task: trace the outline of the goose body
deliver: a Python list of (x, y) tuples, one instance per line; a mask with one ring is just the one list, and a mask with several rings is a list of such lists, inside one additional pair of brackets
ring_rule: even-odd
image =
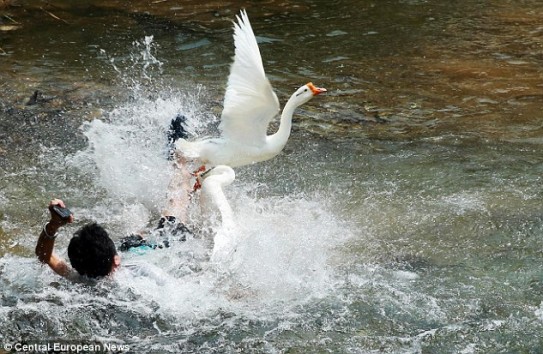
[(266, 77), (256, 38), (252, 29), (246, 12), (242, 10), (234, 26), (235, 57), (231, 68), (224, 100), (224, 105), (219, 128), (221, 133), (220, 137), (195, 141), (179, 139), (176, 144), (177, 149), (187, 157), (198, 160), (205, 165), (227, 165), (233, 167), (241, 166), (271, 159), (282, 151), (287, 142), (290, 135), (292, 123), (292, 117), (296, 108), (310, 100), (314, 96), (327, 91), (316, 87), (311, 83), (301, 86), (288, 100), (282, 112), (279, 129), (275, 134), (267, 135), (267, 129), (270, 122), (279, 112), (280, 108), (278, 99), (270, 83)]

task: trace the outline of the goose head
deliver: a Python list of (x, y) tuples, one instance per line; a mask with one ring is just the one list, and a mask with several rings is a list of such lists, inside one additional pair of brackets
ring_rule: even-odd
[(311, 82), (307, 84), (300, 87), (292, 96), (297, 106), (301, 105), (307, 102), (315, 96), (328, 91), (325, 88), (321, 88), (314, 86)]

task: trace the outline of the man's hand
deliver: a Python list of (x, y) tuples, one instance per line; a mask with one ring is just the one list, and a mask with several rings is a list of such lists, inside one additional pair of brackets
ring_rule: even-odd
[(72, 213), (69, 217), (70, 218), (62, 219), (53, 209), (54, 206), (57, 205), (63, 208), (66, 208), (65, 204), (62, 200), (58, 199), (53, 199), (49, 204), (48, 208), (50, 212), (51, 216), (49, 223), (56, 229), (68, 223), (72, 223), (74, 221), (74, 217)]

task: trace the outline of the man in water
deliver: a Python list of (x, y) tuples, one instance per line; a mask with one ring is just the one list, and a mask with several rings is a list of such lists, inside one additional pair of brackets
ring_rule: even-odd
[[(121, 259), (113, 241), (103, 227), (95, 223), (90, 223), (76, 231), (68, 246), (68, 255), (71, 265), (79, 275), (95, 278), (111, 275), (121, 264)], [(171, 232), (189, 232), (184, 224), (187, 218), (187, 211), (190, 195), (190, 188), (189, 183), (191, 176), (187, 169), (183, 157), (175, 156), (171, 148), (169, 158), (174, 160), (174, 174), (168, 188), (167, 201), (158, 229), (169, 227)], [(48, 206), (51, 216), (50, 220), (43, 227), (38, 240), (35, 251), (36, 255), (41, 262), (47, 264), (54, 271), (61, 276), (70, 277), (75, 273), (68, 263), (56, 255), (53, 251), (57, 232), (63, 226), (74, 221), (73, 214), (62, 217), (55, 211), (55, 207), (65, 208), (64, 202), (59, 199), (53, 199)], [(172, 121), (168, 135), (170, 146), (180, 137), (185, 137), (186, 133), (183, 127), (184, 117), (179, 115)], [(133, 235), (126, 238), (121, 246), (121, 250), (126, 250), (133, 246), (151, 246), (138, 235)]]

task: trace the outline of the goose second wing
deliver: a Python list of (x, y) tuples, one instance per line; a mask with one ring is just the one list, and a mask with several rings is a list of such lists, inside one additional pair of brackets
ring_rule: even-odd
[(264, 145), (268, 125), (271, 120), (279, 112), (279, 102), (266, 76), (257, 42), (249, 21), (246, 11), (242, 10), (234, 26), (235, 58), (230, 70), (224, 101), (224, 106), (219, 127), (224, 138), (244, 143), (249, 145), (260, 146)]

